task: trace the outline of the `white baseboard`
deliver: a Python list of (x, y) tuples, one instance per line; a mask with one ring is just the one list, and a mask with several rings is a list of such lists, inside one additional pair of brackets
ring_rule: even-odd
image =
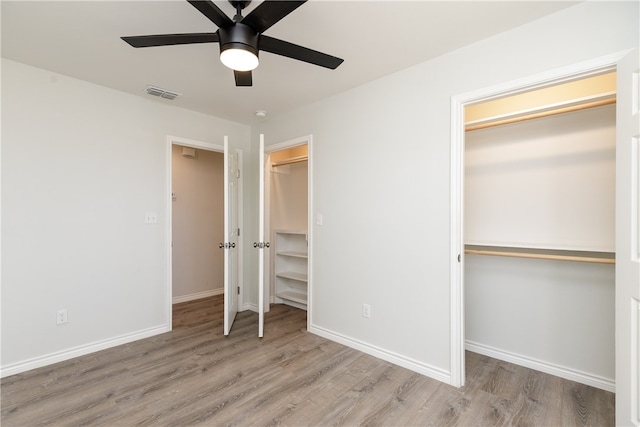
[(535, 359), (468, 340), (465, 343), (466, 350), (522, 366), (590, 386), (615, 393), (615, 380), (584, 372), (547, 362)]
[(124, 335), (114, 338), (96, 342), (68, 349), (4, 366), (0, 367), (0, 378), (2, 378), (63, 361), (120, 345), (146, 338), (171, 331), (167, 324), (163, 326), (155, 327)]
[(184, 295), (180, 296), (176, 296), (172, 298), (172, 304), (182, 303), (212, 296), (219, 295), (224, 293), (224, 288), (219, 288), (211, 290), (205, 291)]
[(259, 312), (257, 304), (250, 303), (246, 303), (242, 306), (242, 310), (239, 311), (244, 311), (249, 310), (257, 313)]
[(451, 383), (451, 377), (450, 373), (440, 368), (434, 367), (401, 355), (346, 336), (341, 335), (323, 328), (312, 325), (308, 329), (310, 332), (328, 339), (334, 341), (378, 358), (408, 369), (439, 381), (449, 384)]

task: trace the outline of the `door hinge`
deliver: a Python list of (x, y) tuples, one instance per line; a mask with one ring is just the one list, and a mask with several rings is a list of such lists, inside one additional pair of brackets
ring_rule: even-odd
[(238, 170), (240, 169), (236, 170), (236, 174), (238, 179), (240, 178), (240, 170)]
[(458, 254), (458, 255), (457, 259), (460, 264), (461, 261), (461, 254)]
[(240, 292), (240, 287), (237, 287), (237, 293), (239, 296)]

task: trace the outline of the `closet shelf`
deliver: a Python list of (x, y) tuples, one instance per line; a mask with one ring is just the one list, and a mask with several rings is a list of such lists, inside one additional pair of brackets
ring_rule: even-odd
[(615, 254), (606, 252), (596, 252), (568, 250), (546, 249), (500, 247), (478, 246), (465, 246), (465, 254), (482, 255), (508, 257), (553, 260), (579, 262), (611, 264), (615, 264)]
[(308, 155), (302, 155), (304, 156), (299, 156), (286, 159), (278, 161), (272, 163), (272, 167), (276, 167), (281, 166), (298, 163), (308, 161)]
[(307, 275), (308, 274), (289, 271), (286, 271), (277, 273), (276, 272), (276, 276), (279, 277), (286, 278), (302, 282), (307, 282), (308, 278), (307, 279)]
[(290, 257), (299, 258), (303, 258), (307, 259), (309, 255), (305, 252), (291, 251), (279, 251), (281, 252), (277, 252), (277, 255)]
[(616, 103), (616, 93), (612, 92), (571, 101), (558, 103), (515, 112), (497, 116), (465, 123), (465, 131), (471, 131), (523, 121), (587, 109)]
[(307, 304), (307, 295), (304, 293), (300, 293), (292, 291), (284, 291), (276, 293), (276, 296), (283, 299), (296, 302), (302, 304)]

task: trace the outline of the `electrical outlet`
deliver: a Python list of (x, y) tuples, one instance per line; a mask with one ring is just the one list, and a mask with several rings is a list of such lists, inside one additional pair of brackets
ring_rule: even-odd
[(371, 316), (371, 306), (368, 304), (363, 304), (362, 309), (362, 316), (365, 318), (370, 318)]
[(57, 316), (56, 321), (57, 325), (66, 324), (68, 321), (67, 315), (67, 311), (66, 309), (62, 309), (57, 311)]

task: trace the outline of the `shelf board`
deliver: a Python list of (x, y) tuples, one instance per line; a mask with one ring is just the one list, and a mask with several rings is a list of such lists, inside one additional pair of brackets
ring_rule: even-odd
[(302, 258), (307, 259), (309, 255), (305, 252), (295, 251), (279, 251), (281, 252), (277, 252), (277, 255), (292, 257)]
[(308, 161), (308, 155), (301, 155), (303, 156), (290, 157), (292, 158), (285, 159), (278, 161), (272, 163), (272, 167), (276, 167), (280, 166), (293, 164)]
[(302, 304), (307, 304), (307, 295), (303, 293), (296, 292), (290, 291), (281, 291), (283, 292), (279, 292), (275, 295), (279, 298), (284, 299)]
[(279, 277), (286, 278), (294, 280), (303, 282), (307, 283), (307, 275), (306, 273), (302, 273), (286, 271), (287, 272), (282, 272), (276, 273), (276, 276)]
[(516, 247), (499, 247), (479, 246), (465, 245), (465, 254), (482, 255), (523, 258), (551, 260), (581, 262), (611, 264), (615, 264), (615, 253), (610, 253), (598, 252), (549, 249)]
[(298, 235), (305, 235), (307, 234), (307, 230), (297, 230), (279, 229), (274, 229), (276, 230), (272, 230), (277, 234), (281, 234)]

